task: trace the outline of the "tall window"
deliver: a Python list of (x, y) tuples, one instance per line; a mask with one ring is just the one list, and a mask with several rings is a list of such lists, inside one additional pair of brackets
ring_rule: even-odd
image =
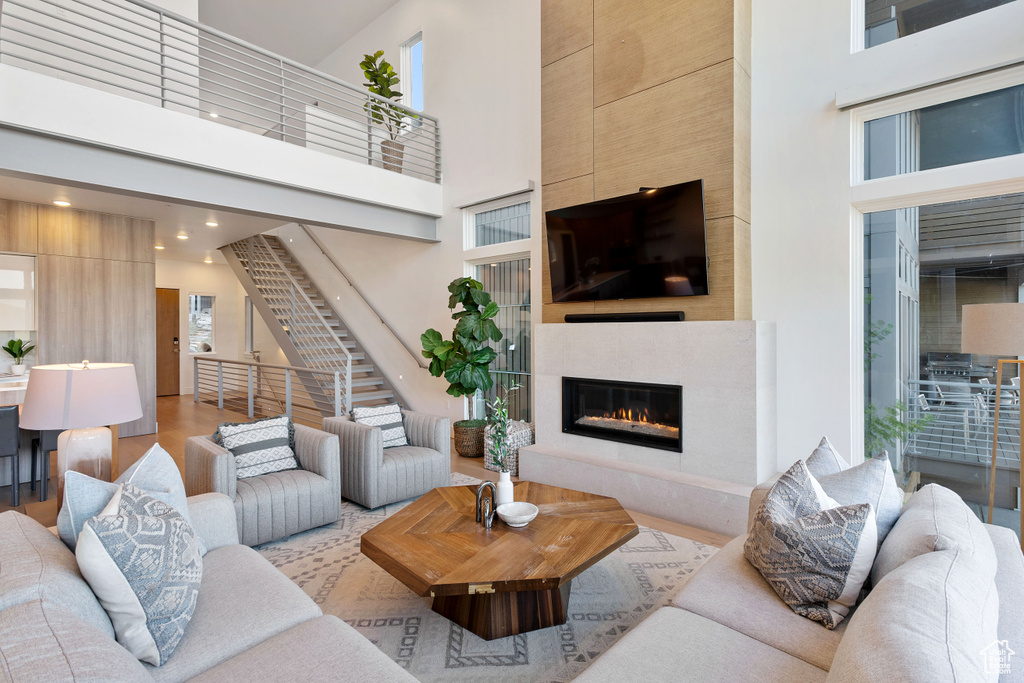
[(423, 111), (423, 46), (422, 33), (418, 33), (401, 46), (401, 87), (403, 94), (403, 103), (418, 111)]
[(189, 352), (194, 353), (208, 353), (214, 351), (214, 303), (215, 299), (214, 295), (189, 294)]

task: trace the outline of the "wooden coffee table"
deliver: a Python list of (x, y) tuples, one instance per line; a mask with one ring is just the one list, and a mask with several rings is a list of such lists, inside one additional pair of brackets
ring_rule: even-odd
[(539, 516), (523, 528), (510, 528), (496, 516), (491, 530), (475, 521), (476, 486), (448, 487), (432, 490), (364, 534), (361, 539), (361, 552), (419, 595), (433, 597), (433, 610), (485, 639), (489, 640), (565, 623), (572, 579), (638, 534), (638, 527), (615, 499), (531, 482), (515, 483), (515, 500), (531, 502), (539, 507)]

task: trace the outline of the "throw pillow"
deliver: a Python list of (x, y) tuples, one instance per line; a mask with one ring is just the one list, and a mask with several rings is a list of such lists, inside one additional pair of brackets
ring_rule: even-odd
[(882, 451), (879, 455), (862, 463), (839, 472), (818, 477), (818, 481), (826, 493), (841, 505), (852, 505), (862, 503), (871, 504), (874, 510), (878, 527), (877, 539), (880, 546), (900, 515), (904, 498), (903, 492), (897, 485), (886, 451)]
[(877, 529), (872, 508), (869, 504), (841, 506), (829, 498), (801, 460), (783, 474), (769, 492), (755, 515), (754, 522), (744, 546), (745, 557), (758, 570), (779, 596), (794, 612), (833, 629), (848, 615), (869, 576), (877, 545), (876, 537)]
[(76, 557), (81, 572), (110, 618), (118, 642), (140, 660), (158, 667), (167, 662), (183, 635), (196, 606), (202, 574), (202, 563), (197, 536), (189, 523), (173, 508), (129, 484), (122, 484), (100, 514), (86, 522), (76, 548)]
[[(58, 535), (71, 551), (75, 551), (77, 540), (87, 520), (99, 514), (109, 502), (121, 484), (131, 484), (177, 510), (187, 522), (191, 524), (185, 489), (179, 468), (172, 458), (159, 444), (155, 444), (135, 463), (113, 482), (105, 482), (71, 470), (65, 474), (63, 503), (57, 518)], [(201, 551), (205, 554), (205, 546), (201, 544)]]
[(401, 408), (399, 404), (389, 404), (384, 406), (374, 407), (353, 407), (352, 414), (354, 421), (358, 423), (379, 427), (382, 432), (383, 448), (389, 448), (408, 445)]
[(281, 471), (299, 469), (300, 467), (294, 452), (294, 427), (289, 417), (283, 415), (271, 418), (266, 418), (247, 423), (222, 423), (214, 436), (214, 441), (231, 451), (235, 459), (237, 479), (243, 479)]
[(819, 479), (825, 475), (834, 474), (849, 469), (850, 465), (838, 452), (827, 437), (823, 436), (819, 444), (805, 462), (812, 476)]

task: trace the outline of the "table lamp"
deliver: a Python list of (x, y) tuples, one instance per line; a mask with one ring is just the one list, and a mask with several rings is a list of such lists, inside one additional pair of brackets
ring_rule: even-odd
[(112, 433), (108, 426), (136, 420), (143, 416), (135, 369), (132, 364), (110, 363), (93, 363), (84, 360), (79, 364), (33, 366), (26, 391), (20, 422), (21, 428), (37, 430), (64, 430), (57, 439), (58, 506), (62, 500), (64, 476), (67, 471), (74, 470), (105, 481), (111, 481)]
[[(987, 304), (963, 305), (962, 310), (962, 335), (961, 350), (965, 353), (999, 356), (1024, 356), (1024, 303)], [(1012, 359), (997, 359), (995, 415), (993, 433), (988, 516), (988, 523), (992, 524), (994, 505), (995, 483), (998, 438), (999, 416), (1001, 404), (1001, 378), (1004, 365), (1018, 365), (1018, 376), (1024, 364), (1024, 360)], [(1021, 434), (1024, 434), (1024, 411), (1020, 411)], [(1024, 532), (1024, 506), (1021, 506), (1022, 528)]]

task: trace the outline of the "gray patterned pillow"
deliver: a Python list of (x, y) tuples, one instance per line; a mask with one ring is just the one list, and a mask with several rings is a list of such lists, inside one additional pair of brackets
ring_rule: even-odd
[(404, 428), (403, 417), (400, 405), (396, 404), (389, 404), (384, 406), (374, 407), (353, 407), (352, 414), (354, 421), (358, 423), (379, 427), (382, 432), (383, 447), (388, 448), (408, 445), (407, 437)]
[(195, 608), (202, 575), (202, 563), (197, 535), (187, 521), (171, 506), (156, 499), (131, 484), (122, 484), (100, 514), (86, 522), (76, 545), (76, 558), (81, 572), (110, 618), (118, 641), (137, 658), (156, 666), (166, 663), (183, 636)]
[(882, 543), (900, 515), (904, 497), (903, 492), (897, 485), (888, 456), (887, 451), (882, 451), (879, 455), (860, 464), (838, 472), (816, 477), (825, 492), (841, 505), (852, 505), (860, 503), (868, 503), (872, 505), (876, 516), (878, 545)]
[(834, 629), (848, 615), (869, 575), (877, 548), (874, 512), (869, 504), (840, 506), (828, 497), (802, 461), (793, 465), (773, 486), (755, 515), (754, 522), (744, 546), (745, 557), (757, 569), (776, 592), (796, 613)]
[(231, 451), (235, 459), (237, 480), (287, 470), (300, 469), (294, 451), (294, 428), (289, 417), (282, 415), (271, 418), (265, 418), (246, 423), (221, 423), (214, 435), (213, 440)]

